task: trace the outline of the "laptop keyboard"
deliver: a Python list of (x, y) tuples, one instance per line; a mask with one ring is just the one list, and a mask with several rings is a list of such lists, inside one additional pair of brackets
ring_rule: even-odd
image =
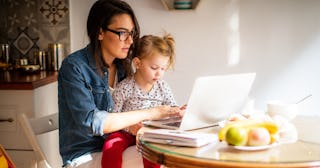
[(179, 127), (181, 123), (181, 121), (176, 121), (178, 122), (173, 122), (162, 124), (164, 125), (176, 127)]

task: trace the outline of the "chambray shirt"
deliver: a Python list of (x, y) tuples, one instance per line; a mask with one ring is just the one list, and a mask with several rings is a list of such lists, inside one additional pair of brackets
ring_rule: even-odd
[[(104, 143), (103, 125), (108, 113), (112, 111), (114, 105), (108, 84), (108, 72), (106, 67), (103, 68), (104, 76), (102, 77), (98, 75), (96, 65), (93, 56), (92, 48), (90, 45), (72, 54), (65, 58), (59, 71), (58, 80), (58, 94), (59, 116), (59, 141), (60, 153), (62, 157), (64, 166), (74, 159), (80, 156), (91, 153), (101, 151)], [(124, 72), (120, 65), (117, 65), (118, 81), (122, 80), (125, 76)]]

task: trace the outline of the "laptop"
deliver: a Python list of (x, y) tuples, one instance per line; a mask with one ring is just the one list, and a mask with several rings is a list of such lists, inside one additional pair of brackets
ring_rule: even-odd
[(254, 73), (243, 73), (239, 74), (220, 75), (212, 76), (208, 76), (198, 77), (195, 81), (188, 101), (186, 110), (184, 114), (183, 118), (175, 117), (168, 118), (160, 120), (144, 121), (144, 125), (152, 126), (160, 128), (174, 129), (185, 130), (192, 130), (214, 126), (217, 126), (232, 114), (236, 113), (240, 113), (245, 104), (256, 74)]

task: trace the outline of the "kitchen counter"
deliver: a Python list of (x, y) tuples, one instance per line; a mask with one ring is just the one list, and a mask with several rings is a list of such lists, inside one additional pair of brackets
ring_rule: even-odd
[(0, 90), (32, 90), (37, 88), (54, 82), (57, 81), (58, 73), (57, 71), (42, 71), (34, 73), (27, 73), (19, 71), (15, 71), (14, 70), (10, 71), (0, 71)]

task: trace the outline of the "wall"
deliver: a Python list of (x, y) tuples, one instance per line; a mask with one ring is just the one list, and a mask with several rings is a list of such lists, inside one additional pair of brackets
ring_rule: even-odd
[[(250, 95), (255, 100), (257, 109), (265, 110), (267, 101), (272, 100), (296, 101), (311, 93), (312, 97), (301, 103), (301, 114), (308, 115), (320, 115), (318, 111), (320, 96), (320, 79), (315, 76), (320, 72), (320, 67), (316, 64), (320, 63), (319, 51), (320, 39), (320, 1), (314, 0), (224, 0), (201, 0), (196, 10), (188, 11), (166, 11), (159, 0), (126, 0), (134, 9), (140, 23), (142, 34), (151, 34), (162, 35), (164, 30), (173, 34), (177, 44), (177, 57), (174, 71), (169, 71), (165, 77), (173, 89), (177, 101), (181, 104), (186, 103), (195, 77), (205, 75), (251, 72), (256, 72), (257, 76)], [(86, 33), (86, 19), (90, 6), (94, 1), (81, 0), (76, 3), (70, 0), (71, 16), (71, 52), (83, 47), (87, 42)]]
[(53, 0), (38, 0), (28, 1), (22, 0), (8, 1), (4, 0), (0, 2), (0, 43), (8, 43), (10, 46), (10, 61), (12, 64), (19, 63), (19, 58), (27, 58), (30, 65), (31, 64), (38, 64), (38, 62), (34, 60), (34, 53), (40, 50), (48, 51), (48, 44), (53, 43), (61, 43), (64, 49), (64, 53), (70, 52), (69, 15), (69, 0), (61, 0), (57, 1)]

